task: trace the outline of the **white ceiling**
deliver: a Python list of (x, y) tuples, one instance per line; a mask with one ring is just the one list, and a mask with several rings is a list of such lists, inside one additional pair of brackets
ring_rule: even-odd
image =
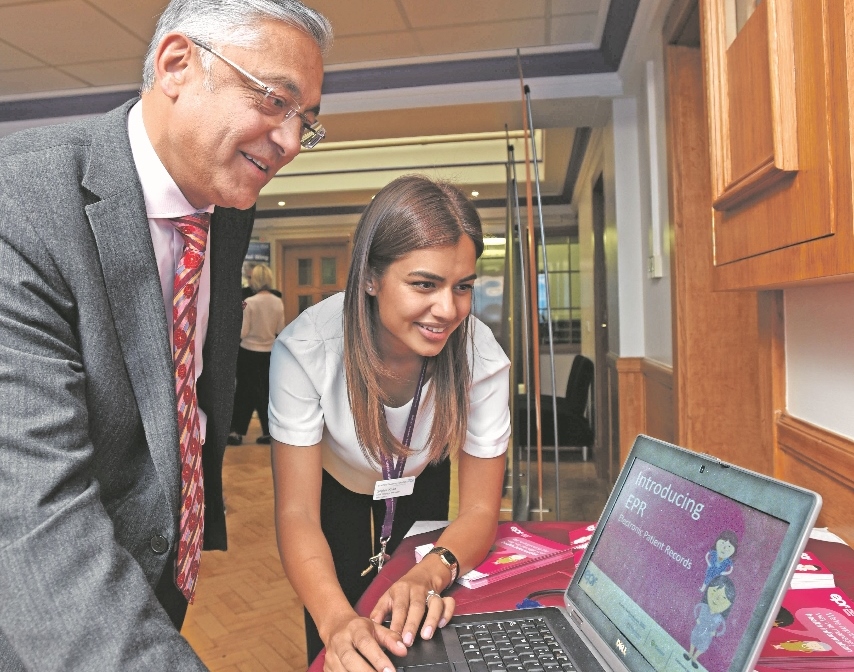
[(338, 0), (322, 0), (312, 5), (328, 16), (335, 26), (338, 37), (330, 60), (332, 64), (399, 58), (419, 58), (524, 47), (541, 47), (582, 43), (593, 44), (601, 6), (600, 0), (465, 0), (367, 0), (363, 2), (342, 2)]
[[(513, 96), (495, 93), (499, 84), (457, 81), (443, 87), (422, 87), (421, 93), (434, 98), (422, 103), (404, 92), (403, 99), (381, 88), (340, 87), (354, 76), (396, 66), (406, 75), (405, 65), (434, 69), (431, 76), (438, 81), (453, 63), (481, 61), (487, 71), (498, 58), (522, 56), (591, 52), (599, 49), (611, 0), (307, 0), (333, 22), (335, 43), (326, 61), (328, 78), (339, 90), (324, 96), (322, 118), (329, 134), (316, 156), (301, 156), (285, 170), (297, 175), (320, 170), (327, 175), (311, 179), (277, 178), (259, 202), (259, 209), (276, 208), (278, 200), (290, 200), (289, 206), (314, 207), (325, 204), (363, 203), (394, 171), (365, 173), (355, 180), (353, 171), (330, 176), (330, 170), (354, 170), (367, 161), (392, 167), (474, 162), (476, 156), (501, 159), (507, 145), (494, 134), (522, 128), (518, 82)], [(165, 0), (0, 0), (0, 103), (32, 98), (131, 89), (138, 87), (143, 55)], [(561, 193), (575, 126), (588, 125), (603, 112), (602, 98), (595, 85), (590, 95), (546, 94), (532, 86), (532, 97), (537, 98), (535, 122), (546, 131), (541, 148), (548, 193)], [(503, 170), (494, 170), (478, 190), (493, 197), (503, 197)], [(469, 168), (446, 168), (444, 176), (476, 185), (482, 173)], [(445, 136), (480, 132), (493, 133), (454, 148)], [(397, 137), (396, 149), (377, 148), (377, 141)], [(399, 145), (421, 147), (416, 151), (403, 151)], [(368, 142), (369, 147), (344, 144), (354, 141)], [(422, 148), (429, 137), (430, 150)], [(418, 141), (401, 139), (416, 136)]]
[[(309, 0), (309, 4), (328, 16), (335, 30), (335, 44), (326, 62), (333, 69), (374, 62), (405, 59), (420, 59), (522, 48), (576, 47), (597, 45), (604, 22), (608, 0)], [(165, 0), (0, 0), (0, 96), (119, 85), (139, 84), (142, 59)]]

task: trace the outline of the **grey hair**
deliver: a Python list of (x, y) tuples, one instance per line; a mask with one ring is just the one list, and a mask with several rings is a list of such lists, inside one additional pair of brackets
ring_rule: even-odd
[[(141, 92), (150, 91), (154, 84), (154, 58), (157, 47), (165, 35), (171, 32), (179, 32), (213, 46), (226, 42), (237, 46), (252, 47), (258, 38), (259, 21), (270, 19), (284, 22), (301, 30), (313, 38), (318, 45), (322, 54), (326, 54), (331, 46), (333, 37), (331, 24), (323, 15), (296, 0), (171, 0), (159, 19), (145, 57)], [(213, 55), (200, 49), (200, 57), (204, 70), (209, 76)]]

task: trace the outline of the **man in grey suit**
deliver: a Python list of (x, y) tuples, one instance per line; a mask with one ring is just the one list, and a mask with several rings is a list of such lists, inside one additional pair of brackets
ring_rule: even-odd
[[(232, 410), (234, 373), (241, 323), (241, 268), (253, 223), (253, 206), (262, 187), (304, 147), (311, 147), (324, 136), (317, 118), (322, 82), (322, 54), (332, 39), (328, 21), (295, 0), (172, 0), (161, 18), (146, 59), (141, 98), (94, 120), (23, 132), (0, 141), (0, 670), (197, 670), (205, 668), (179, 633), (198, 568), (187, 566), (192, 580), (184, 584), (176, 565), (186, 503), (181, 495), (190, 468), (185, 457), (181, 426), (194, 427), (187, 450), (201, 456), (194, 483), (205, 514), (187, 523), (208, 550), (227, 547), (220, 469)], [(191, 260), (176, 221), (210, 222), (206, 246), (196, 258), (193, 308), (178, 319), (176, 269)], [(196, 358), (183, 370), (174, 358), (180, 340)], [(191, 318), (195, 331), (177, 332)]]

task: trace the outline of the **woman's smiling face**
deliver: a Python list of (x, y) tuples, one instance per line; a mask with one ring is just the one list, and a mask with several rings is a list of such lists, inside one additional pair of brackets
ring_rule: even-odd
[(405, 359), (410, 356), (433, 357), (442, 350), (450, 335), (470, 313), (476, 261), (475, 245), (469, 236), (463, 235), (456, 245), (420, 249), (411, 252), (391, 263), (382, 275), (369, 281), (365, 291), (376, 298), (379, 318), (378, 348), (383, 359)]

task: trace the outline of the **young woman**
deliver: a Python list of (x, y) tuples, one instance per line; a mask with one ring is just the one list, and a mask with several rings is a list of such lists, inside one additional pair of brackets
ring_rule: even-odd
[[(279, 550), (287, 576), (305, 605), (309, 661), (326, 644), (326, 670), (394, 669), (382, 648), (402, 656), (418, 634), (428, 639), (453, 616), (454, 600), (440, 596), (458, 574), (472, 569), (487, 553), (496, 530), (504, 472), (504, 457), (510, 432), (508, 360), (488, 328), (470, 315), (476, 260), (483, 250), (481, 225), (475, 208), (454, 186), (408, 175), (383, 188), (365, 211), (355, 233), (353, 259), (346, 290), (307, 310), (281, 333), (272, 352), (270, 412)], [(390, 538), (384, 551), (389, 554), (415, 520), (448, 519), (449, 453), (456, 456), (459, 475), (459, 514), (438, 539), (437, 548), (383, 594), (368, 619), (358, 617), (352, 606), (376, 574), (361, 575), (381, 549), (380, 537)], [(416, 477), (413, 494), (373, 501), (400, 474)]]

